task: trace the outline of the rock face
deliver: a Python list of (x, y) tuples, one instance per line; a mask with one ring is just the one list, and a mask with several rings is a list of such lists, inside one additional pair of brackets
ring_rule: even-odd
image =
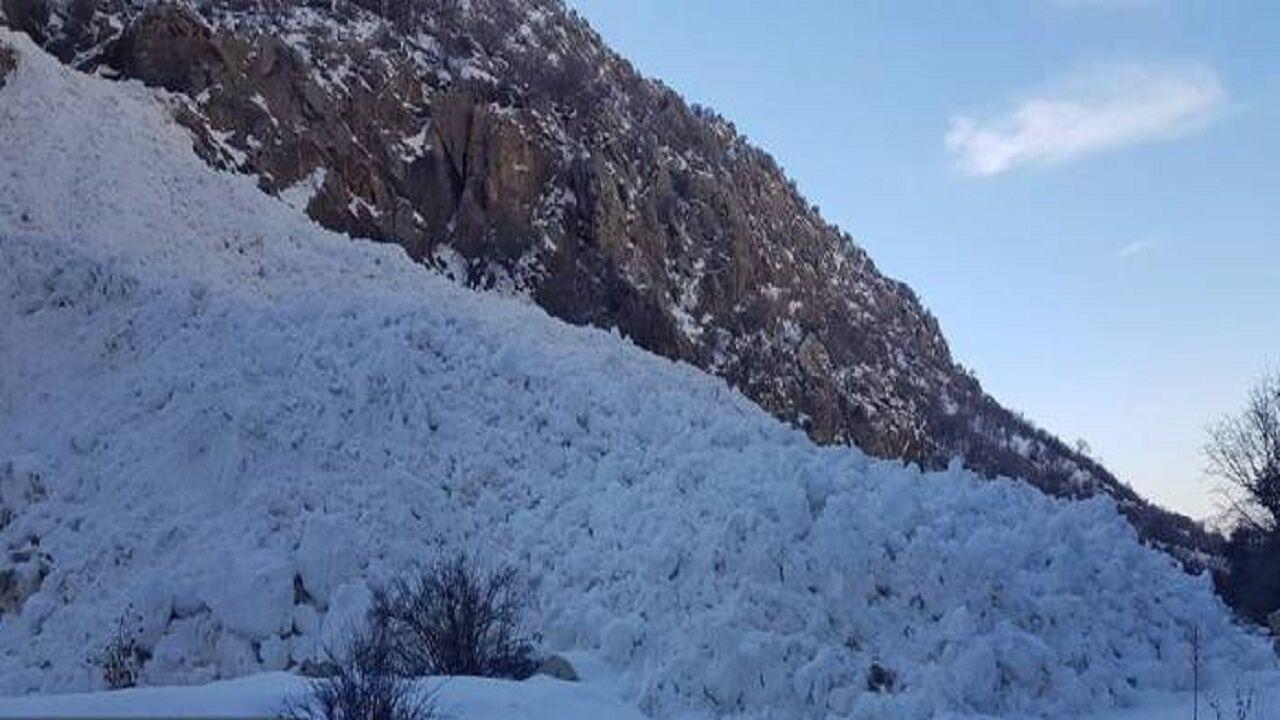
[(985, 474), (1023, 477), (1053, 495), (1111, 494), (1147, 538), (1174, 549), (1204, 550), (1211, 542), (1191, 521), (1153, 508), (1099, 465), (997, 404), (951, 356), (937, 323), (906, 285), (881, 275), (865, 252), (805, 201), (769, 155), (747, 143), (732, 124), (640, 75), (558, 0), (373, 0), (309, 2), (206, 0), (191, 5), (111, 0), (3, 0), (3, 22), (27, 32), (68, 63), (165, 88), (199, 155), (217, 167), (256, 175), (263, 190), (303, 209), (325, 227), (401, 245), (413, 257), (469, 285), (525, 295), (562, 320), (616, 328), (640, 346), (721, 376), (768, 411), (803, 428), (817, 441), (855, 444), (870, 453), (940, 467), (956, 457)]
[(6, 76), (16, 68), (16, 60), (13, 51), (0, 43), (0, 89), (4, 86), (6, 80)]

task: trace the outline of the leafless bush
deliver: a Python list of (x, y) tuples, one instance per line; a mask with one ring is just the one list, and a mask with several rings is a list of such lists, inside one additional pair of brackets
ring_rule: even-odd
[(375, 592), (371, 616), (374, 624), (385, 629), (392, 642), (393, 654), (399, 669), (406, 675), (462, 675), (524, 679), (536, 670), (532, 638), (521, 627), (528, 599), (521, 591), (519, 574), (511, 566), (487, 570), (463, 553), (448, 559), (442, 560), (411, 576), (401, 578)]
[(1260, 710), (1256, 705), (1256, 692), (1254, 688), (1236, 687), (1234, 703), (1224, 707), (1220, 699), (1211, 700), (1209, 704), (1215, 715), (1215, 720), (1260, 720), (1261, 716)]
[(125, 617), (120, 617), (114, 632), (99, 653), (89, 660), (100, 668), (104, 680), (110, 689), (122, 689), (136, 686), (140, 677), (142, 665), (147, 655), (137, 642), (137, 630), (132, 631), (127, 627)]
[(431, 720), (437, 717), (432, 694), (417, 688), (412, 680), (397, 674), (392, 653), (392, 645), (384, 628), (375, 625), (353, 633), (340, 653), (327, 649), (325, 666), (331, 669), (332, 674), (311, 680), (308, 696), (290, 701), (282, 716), (286, 720)]

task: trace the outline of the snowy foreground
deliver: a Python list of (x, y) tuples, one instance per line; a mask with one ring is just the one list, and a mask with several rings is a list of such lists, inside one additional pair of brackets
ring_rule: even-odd
[[(175, 717), (234, 718), (273, 717), (292, 700), (306, 697), (308, 681), (293, 674), (275, 672), (192, 687), (152, 687), (110, 692), (0, 698), (0, 718), (79, 718), (108, 716), (115, 718), (171, 718)], [(540, 676), (524, 682), (516, 682), (478, 678), (427, 679), (419, 683), (420, 691), (429, 696), (440, 717), (457, 720), (643, 720), (645, 716), (621, 699), (613, 688), (592, 683), (588, 674), (584, 683), (571, 683)]]
[[(0, 698), (0, 718), (28, 719), (33, 717), (79, 719), (90, 717), (135, 718), (173, 718), (177, 717), (232, 718), (272, 717), (293, 698), (306, 697), (307, 682), (287, 673), (270, 673), (190, 687), (157, 687), (108, 692)], [(437, 711), (448, 720), (640, 720), (645, 717), (636, 708), (621, 701), (612, 689), (594, 686), (588, 674), (586, 684), (563, 682), (540, 676), (525, 682), (467, 678), (431, 679), (420, 683), (421, 692), (430, 693)], [(1235, 720), (1236, 697), (1247, 697), (1247, 690), (1254, 689), (1252, 719), (1267, 720), (1280, 716), (1280, 676), (1271, 674), (1246, 677), (1237, 685), (1220, 692), (1206, 692), (1200, 697), (1198, 717), (1217, 719), (1213, 703), (1222, 709), (1224, 720)], [(1196, 717), (1193, 696), (1184, 694), (1151, 698), (1142, 707), (1099, 713), (1088, 720), (1181, 720)]]
[[(21, 62), (0, 93), (0, 488), (2, 560), (22, 607), (0, 614), (0, 694), (100, 690), (103, 680), (89, 659), (122, 617), (151, 652), (145, 685), (193, 684), (250, 676), (201, 688), (148, 688), (113, 694), (8, 698), (2, 714), (199, 710), (203, 716), (264, 710), (299, 681), (284, 674), (342, 635), (368, 603), (369, 587), (442, 550), (463, 548), (516, 565), (526, 574), (545, 650), (572, 652), (607, 669), (604, 683), (451, 681), (441, 695), (475, 718), (509, 703), (567, 709), (519, 717), (859, 717), (1186, 717), (1191, 631), (1204, 639), (1202, 677), (1225, 696), (1236, 682), (1274, 682), (1275, 659), (1265, 639), (1235, 626), (1204, 578), (1185, 577), (1166, 557), (1142, 547), (1108, 501), (1058, 502), (1013, 481), (984, 482), (959, 469), (925, 474), (847, 448), (818, 448), (709, 376), (642, 352), (609, 333), (567, 326), (516, 300), (466, 292), (410, 263), (399, 250), (327, 234), (244, 178), (209, 171), (153, 92), (71, 72), (16, 35), (0, 31)], [(870, 691), (873, 665), (893, 678)]]

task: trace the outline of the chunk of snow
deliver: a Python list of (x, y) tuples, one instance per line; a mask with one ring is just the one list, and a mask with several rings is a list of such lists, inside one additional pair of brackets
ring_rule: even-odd
[(323, 188), (327, 175), (327, 170), (323, 167), (317, 167), (311, 174), (279, 192), (278, 196), (288, 205), (296, 210), (304, 212), (312, 200)]

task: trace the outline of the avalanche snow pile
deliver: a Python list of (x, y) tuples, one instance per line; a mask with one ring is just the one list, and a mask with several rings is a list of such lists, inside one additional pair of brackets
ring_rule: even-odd
[(708, 376), (642, 352), (609, 333), (567, 326), (527, 304), (459, 289), (410, 262), (398, 247), (358, 242), (320, 230), (244, 177), (213, 172), (191, 153), (189, 137), (167, 118), (166, 99), (136, 85), (75, 74), (17, 35), (0, 32), (20, 57), (0, 94), (0, 538), (0, 692), (64, 691), (102, 686), (88, 657), (122, 617), (142, 634), (147, 684), (194, 682), (300, 666), (360, 614), (373, 584), (443, 549), (465, 548), (523, 569), (546, 649), (591, 651), (621, 673), (627, 694), (651, 715), (927, 717), (942, 713), (1056, 716), (1132, 702), (1145, 692), (1189, 686), (1188, 637), (1198, 627), (1206, 675), (1223, 678), (1271, 662), (1263, 641), (1234, 625), (1204, 579), (1185, 576), (1166, 557), (1141, 546), (1109, 501), (1059, 502), (1015, 482), (984, 482), (959, 469), (925, 474), (844, 448), (819, 448)]

